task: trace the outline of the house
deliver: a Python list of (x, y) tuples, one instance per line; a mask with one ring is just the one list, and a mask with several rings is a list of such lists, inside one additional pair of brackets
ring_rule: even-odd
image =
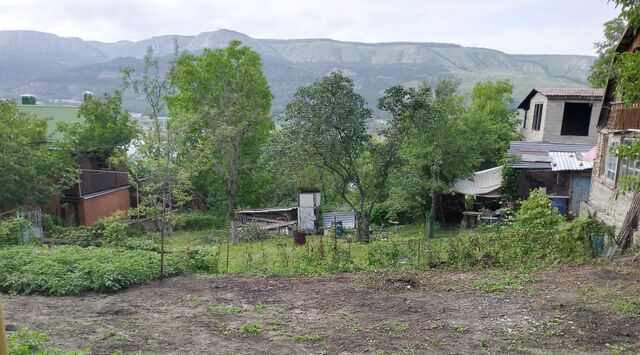
[(555, 207), (559, 209), (562, 214), (568, 213), (572, 215), (579, 215), (581, 203), (587, 201), (589, 194), (591, 173), (593, 166), (593, 155), (595, 151), (595, 146), (591, 144), (583, 144), (512, 141), (508, 149), (508, 154), (517, 158), (510, 166), (518, 171), (517, 194), (519, 198), (527, 198), (532, 190), (538, 188), (544, 189), (551, 199)]
[[(640, 101), (629, 107), (616, 100), (616, 78), (612, 77), (609, 81), (604, 95), (602, 107), (597, 125), (598, 131), (598, 138), (589, 200), (584, 204), (584, 213), (595, 216), (606, 224), (613, 226), (618, 230), (621, 228), (630, 208), (632, 200), (632, 195), (620, 191), (619, 181), (625, 175), (640, 173), (640, 162), (618, 159), (613, 150), (617, 145), (629, 144), (636, 139), (640, 130)], [(615, 50), (620, 53), (627, 52), (636, 52), (640, 47), (640, 40), (639, 29), (628, 29)]]
[(604, 90), (600, 89), (578, 88), (554, 88), (550, 89), (533, 89), (517, 108), (524, 110), (523, 123), (521, 131), (524, 141), (564, 143), (595, 144), (597, 139), (596, 128)]
[[(82, 154), (76, 157), (78, 172), (78, 182), (61, 196), (52, 200), (46, 211), (60, 217), (69, 222), (79, 225), (90, 225), (99, 219), (110, 215), (119, 210), (128, 210), (130, 206), (130, 198), (128, 176), (127, 172), (113, 170), (108, 167), (104, 157)], [(55, 128), (59, 122), (71, 123), (81, 122), (83, 118), (78, 116), (79, 106), (42, 105), (36, 104), (36, 98), (32, 95), (23, 95), (18, 108), (22, 111), (48, 120), (48, 137), (53, 142), (62, 139), (62, 134)]]

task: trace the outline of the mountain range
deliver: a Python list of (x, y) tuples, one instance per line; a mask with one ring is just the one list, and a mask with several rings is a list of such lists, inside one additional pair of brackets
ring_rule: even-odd
[[(206, 48), (222, 48), (231, 40), (239, 40), (259, 53), (264, 63), (264, 71), (275, 97), (273, 107), (274, 113), (279, 113), (298, 87), (308, 84), (334, 70), (340, 70), (353, 78), (357, 88), (371, 106), (375, 106), (378, 98), (387, 87), (397, 84), (416, 85), (424, 81), (433, 81), (443, 78), (459, 80), (462, 92), (469, 92), (475, 82), (489, 80), (508, 79), (515, 85), (514, 102), (521, 100), (534, 87), (586, 87), (588, 74), (595, 57), (575, 55), (518, 55), (485, 48), (465, 47), (456, 44), (403, 42), (377, 43), (344, 42), (328, 39), (258, 39), (230, 30), (219, 30), (191, 36), (159, 36), (139, 41), (99, 42), (58, 36), (54, 34), (31, 31), (0, 31), (0, 98), (14, 98), (26, 93), (36, 95), (39, 102), (68, 102), (79, 101), (84, 91), (91, 91), (97, 94), (119, 88), (122, 68), (129, 67), (140, 70), (148, 46), (152, 46), (156, 55), (166, 64), (173, 56), (175, 40), (181, 49), (196, 53)], [(144, 105), (140, 98), (129, 92), (125, 97), (125, 104), (131, 111), (142, 112)]]

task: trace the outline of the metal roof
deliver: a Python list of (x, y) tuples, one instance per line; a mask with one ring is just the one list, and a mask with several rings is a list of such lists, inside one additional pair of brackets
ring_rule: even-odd
[(241, 210), (237, 212), (241, 214), (250, 213), (260, 213), (281, 212), (287, 212), (292, 211), (297, 209), (297, 207), (290, 207), (288, 208), (271, 208), (255, 209), (251, 209)]
[(519, 105), (517, 108), (527, 110), (529, 109), (531, 99), (538, 93), (551, 99), (570, 99), (593, 100), (600, 100), (604, 97), (605, 89), (583, 88), (534, 88)]
[(540, 142), (516, 141), (511, 141), (508, 150), (508, 154), (516, 156), (518, 160), (510, 166), (516, 169), (537, 169), (552, 170), (552, 163), (549, 158), (551, 152), (585, 153), (593, 149), (594, 144), (576, 144), (562, 143)]
[(551, 165), (552, 171), (578, 171), (592, 169), (593, 167), (593, 161), (585, 161), (584, 158), (588, 152), (549, 152), (549, 155), (552, 159)]
[(48, 139), (53, 142), (61, 140), (63, 138), (63, 134), (57, 128), (58, 123), (63, 123), (71, 124), (84, 122), (83, 118), (78, 116), (79, 108), (78, 106), (65, 106), (43, 105), (17, 105), (18, 109), (23, 112), (31, 114), (40, 118), (48, 119), (47, 126), (47, 134), (50, 138)]

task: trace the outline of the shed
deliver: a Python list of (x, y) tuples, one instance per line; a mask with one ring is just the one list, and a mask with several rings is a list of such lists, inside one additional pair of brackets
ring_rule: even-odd
[(334, 222), (342, 222), (343, 227), (346, 229), (356, 229), (356, 216), (354, 211), (345, 211), (343, 212), (327, 212), (322, 214), (322, 218), (323, 224), (324, 229), (328, 229), (332, 227)]

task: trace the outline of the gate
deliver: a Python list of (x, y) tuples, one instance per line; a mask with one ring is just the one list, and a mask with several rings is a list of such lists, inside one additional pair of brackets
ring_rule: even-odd
[(574, 216), (578, 216), (580, 212), (580, 206), (581, 202), (586, 202), (589, 197), (591, 181), (591, 176), (573, 175), (571, 181), (571, 192), (570, 211)]
[(43, 236), (42, 223), (42, 213), (40, 209), (34, 209), (32, 210), (22, 210), (16, 211), (16, 217), (24, 219), (31, 223), (31, 228), (22, 231), (20, 238), (21, 238), (21, 243), (25, 243), (29, 241), (34, 238), (42, 240)]

